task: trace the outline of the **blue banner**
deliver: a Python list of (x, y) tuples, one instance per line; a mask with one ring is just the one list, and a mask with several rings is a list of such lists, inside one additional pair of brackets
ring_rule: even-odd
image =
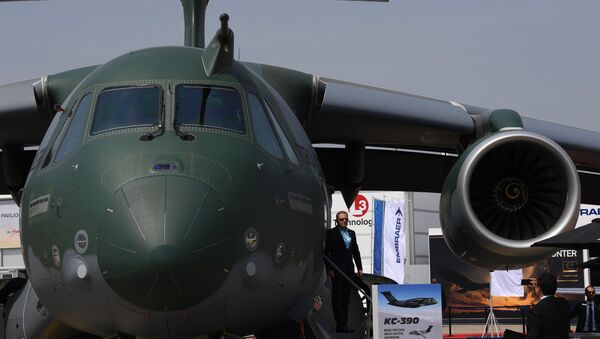
[(382, 268), (382, 256), (383, 250), (382, 246), (383, 232), (383, 225), (385, 202), (382, 200), (374, 199), (374, 236), (373, 253), (374, 257), (373, 266), (373, 273), (376, 275), (383, 275)]

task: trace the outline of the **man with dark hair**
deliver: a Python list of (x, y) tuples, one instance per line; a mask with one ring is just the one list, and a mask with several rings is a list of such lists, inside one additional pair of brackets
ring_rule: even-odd
[(571, 312), (571, 318), (577, 316), (578, 320), (576, 330), (576, 332), (598, 332), (600, 327), (600, 305), (597, 303), (595, 303), (595, 289), (592, 285), (585, 287), (585, 293), (586, 301), (582, 303), (578, 303), (575, 307)]
[[(362, 275), (362, 265), (360, 252), (357, 244), (355, 232), (347, 228), (348, 222), (348, 213), (341, 211), (336, 214), (335, 227), (327, 231), (325, 247), (325, 254), (341, 272), (336, 271), (334, 267), (326, 260), (327, 275), (331, 278), (332, 286), (332, 305), (337, 326), (335, 332), (342, 333), (352, 333), (355, 331), (347, 326), (348, 311), (350, 294), (352, 286), (341, 273), (345, 275), (356, 283)], [(353, 258), (358, 272), (354, 274), (354, 267)], [(359, 282), (359, 286), (363, 287), (364, 283)]]
[(530, 311), (527, 317), (527, 338), (538, 339), (568, 339), (570, 330), (570, 312), (568, 302), (563, 298), (558, 298), (554, 296), (557, 288), (557, 281), (555, 275), (548, 273), (543, 273), (536, 279), (532, 279), (532, 284), (537, 292), (541, 292), (543, 296), (540, 300)]

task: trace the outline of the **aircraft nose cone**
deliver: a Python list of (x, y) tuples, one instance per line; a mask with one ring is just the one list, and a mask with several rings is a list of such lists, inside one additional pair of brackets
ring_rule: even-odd
[(156, 271), (168, 271), (173, 268), (177, 265), (180, 259), (179, 252), (175, 246), (169, 245), (160, 245), (152, 250), (150, 253), (150, 257), (149, 264), (155, 267)]
[(114, 192), (109, 200), (98, 234), (98, 262), (105, 280), (118, 295), (136, 306), (155, 311), (170, 311), (182, 309), (195, 305), (213, 294), (227, 278), (234, 260), (234, 246), (229, 211), (218, 190), (209, 183), (193, 178), (182, 176), (151, 176), (128, 182)]

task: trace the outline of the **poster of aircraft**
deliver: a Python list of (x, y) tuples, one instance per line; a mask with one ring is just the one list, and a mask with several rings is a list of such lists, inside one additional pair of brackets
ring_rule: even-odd
[(380, 291), (388, 301), (388, 304), (393, 306), (400, 307), (411, 308), (415, 308), (432, 305), (437, 304), (437, 299), (428, 297), (427, 298), (423, 297), (412, 298), (404, 300), (400, 300), (396, 299), (391, 291)]

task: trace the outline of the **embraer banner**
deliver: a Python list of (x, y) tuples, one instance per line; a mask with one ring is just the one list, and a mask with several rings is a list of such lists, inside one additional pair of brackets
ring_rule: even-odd
[(375, 211), (375, 217), (374, 226), (375, 230), (374, 249), (374, 273), (386, 276), (400, 284), (404, 283), (405, 223), (405, 202), (401, 200), (387, 200), (383, 201), (374, 199)]
[(21, 247), (19, 229), (19, 207), (11, 200), (0, 200), (0, 248), (17, 248)]
[(441, 293), (440, 284), (412, 284), (410, 285), (373, 285), (373, 312), (374, 338), (381, 339), (416, 338), (441, 339), (443, 331), (442, 326)]

